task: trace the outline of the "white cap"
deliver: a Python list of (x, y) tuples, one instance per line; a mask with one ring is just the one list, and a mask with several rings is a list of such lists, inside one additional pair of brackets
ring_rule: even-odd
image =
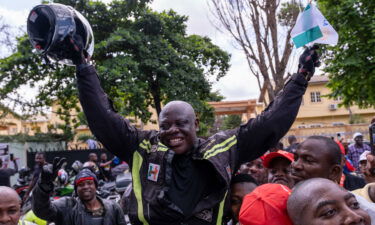
[(359, 132), (355, 132), (357, 133), (354, 133), (353, 137), (353, 141), (356, 137), (361, 136), (363, 137), (363, 134)]
[(367, 150), (365, 151), (360, 155), (359, 162), (364, 161), (368, 160), (367, 159), (367, 157), (366, 156), (371, 153), (371, 152)]

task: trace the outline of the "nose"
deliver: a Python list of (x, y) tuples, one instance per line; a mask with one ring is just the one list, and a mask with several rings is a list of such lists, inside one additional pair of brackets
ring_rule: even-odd
[(259, 170), (256, 165), (253, 165), (249, 167), (249, 170), (251, 174), (254, 174), (258, 172)]
[(276, 177), (284, 177), (287, 175), (281, 170), (277, 170), (275, 174), (273, 175)]
[(178, 127), (174, 124), (172, 124), (169, 128), (169, 129), (165, 131), (167, 134), (173, 134), (177, 132), (178, 132)]
[(292, 170), (293, 169), (299, 171), (303, 169), (303, 167), (301, 162), (298, 158), (298, 160), (291, 163)]
[(346, 225), (353, 225), (362, 224), (364, 223), (364, 219), (363, 216), (362, 216), (353, 210), (349, 208), (347, 208), (344, 213), (345, 213), (345, 219), (343, 224)]

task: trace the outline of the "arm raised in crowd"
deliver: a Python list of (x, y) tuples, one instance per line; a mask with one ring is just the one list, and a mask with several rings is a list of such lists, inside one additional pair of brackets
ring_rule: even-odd
[(139, 143), (139, 133), (136, 128), (130, 125), (128, 120), (116, 113), (113, 108), (111, 103), (101, 87), (97, 74), (93, 66), (88, 66), (88, 65), (83, 68), (77, 68), (77, 79), (79, 94), (79, 98), (85, 114), (87, 118), (90, 129), (99, 141), (111, 152), (129, 163), (132, 155)]
[(297, 73), (292, 76), (283, 89), (263, 112), (255, 118), (248, 121), (247, 124), (241, 126), (239, 130), (238, 139), (238, 158), (240, 163), (255, 159), (262, 155), (270, 148), (275, 146), (281, 138), (285, 135), (292, 125), (298, 113), (302, 98), (307, 88), (308, 82), (315, 71), (315, 67), (320, 65), (319, 58), (316, 52), (317, 46), (313, 46), (312, 48), (307, 48), (301, 56), (299, 60), (299, 68)]
[(62, 215), (64, 212), (64, 207), (61, 206), (67, 205), (66, 198), (64, 198), (51, 202), (50, 197), (52, 192), (54, 188), (53, 181), (56, 179), (58, 171), (66, 160), (65, 158), (60, 159), (58, 156), (54, 160), (52, 165), (50, 164), (44, 165), (41, 173), (39, 181), (35, 188), (33, 192), (32, 204), (32, 208), (35, 215), (42, 219), (50, 221), (62, 220)]
[(140, 131), (130, 125), (129, 121), (116, 113), (108, 97), (102, 88), (96, 71), (92, 65), (88, 65), (84, 56), (81, 38), (78, 36), (74, 36), (74, 38), (70, 39), (70, 44), (72, 55), (72, 61), (77, 67), (77, 82), (79, 93), (79, 98), (88, 122), (90, 129), (97, 139), (104, 145), (106, 149), (129, 163), (133, 153), (137, 148), (144, 135), (150, 135), (154, 132)]

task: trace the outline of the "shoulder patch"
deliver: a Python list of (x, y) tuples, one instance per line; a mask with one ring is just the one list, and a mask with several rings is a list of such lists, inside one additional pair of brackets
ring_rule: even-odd
[(160, 170), (160, 165), (152, 163), (149, 163), (147, 177), (147, 179), (152, 181), (157, 182), (158, 177)]

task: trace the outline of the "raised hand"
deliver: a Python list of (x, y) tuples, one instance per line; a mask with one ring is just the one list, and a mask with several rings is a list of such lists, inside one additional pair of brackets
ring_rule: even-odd
[(319, 56), (317, 52), (317, 49), (319, 49), (319, 46), (318, 45), (314, 45), (311, 47), (306, 48), (302, 55), (300, 56), (299, 61), (298, 69), (298, 73), (305, 75), (306, 79), (309, 80), (313, 76), (315, 71), (315, 67), (319, 67), (320, 65)]
[(51, 185), (56, 178), (58, 174), (59, 168), (60, 170), (62, 166), (66, 161), (66, 159), (65, 158), (55, 157), (52, 165), (50, 164), (44, 165), (40, 176), (40, 183), (43, 184)]

